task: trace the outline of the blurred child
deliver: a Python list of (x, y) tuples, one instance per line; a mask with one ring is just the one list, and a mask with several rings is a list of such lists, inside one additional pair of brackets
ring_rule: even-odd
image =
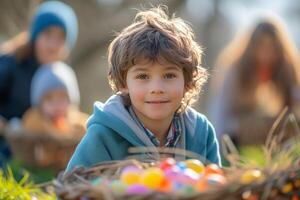
[(280, 23), (267, 19), (257, 24), (252, 32), (247, 35), (236, 38), (225, 50), (219, 59), (217, 71), (220, 76), (214, 76), (213, 83), (215, 90), (212, 118), (219, 136), (225, 133), (230, 134), (234, 141), (239, 145), (256, 144), (260, 144), (264, 143), (268, 132), (273, 122), (285, 106), (294, 107), (297, 102), (295, 92), (299, 86), (300, 69), (299, 67), (298, 52)]
[(87, 119), (86, 115), (78, 110), (79, 98), (79, 91), (75, 74), (71, 68), (62, 62), (56, 62), (54, 63), (42, 66), (36, 73), (33, 78), (31, 88), (31, 100), (32, 106), (25, 114), (23, 118), (23, 125), (26, 132), (40, 134), (46, 133), (51, 134), (59, 134), (65, 136), (83, 135), (85, 131), (85, 123)]
[[(196, 98), (207, 78), (206, 70), (201, 67), (201, 49), (194, 39), (194, 34), (189, 25), (179, 18), (169, 18), (163, 9), (159, 8), (139, 12), (135, 17), (135, 21), (121, 32), (111, 43), (108, 51), (109, 67), (109, 78), (112, 88), (116, 93), (107, 100), (105, 104), (95, 102), (94, 111), (87, 124), (87, 133), (78, 146), (67, 167), (67, 171), (77, 166), (89, 166), (104, 161), (124, 159), (128, 154), (128, 147), (148, 147), (152, 148), (159, 147), (178, 148), (196, 152), (209, 161), (220, 164), (218, 145), (213, 127), (206, 117), (193, 109), (189, 106)], [(157, 157), (157, 152), (151, 155)]]

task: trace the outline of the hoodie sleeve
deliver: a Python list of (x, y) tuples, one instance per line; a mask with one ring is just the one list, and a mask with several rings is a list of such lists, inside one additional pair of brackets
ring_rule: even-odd
[(106, 128), (98, 124), (94, 124), (90, 126), (89, 125), (87, 132), (81, 141), (78, 145), (74, 153), (69, 162), (67, 167), (66, 172), (70, 171), (76, 167), (82, 166), (85, 167), (89, 167), (95, 164), (103, 161), (112, 160), (112, 159), (104, 142), (101, 136), (102, 135), (101, 133), (107, 132)]
[(221, 166), (221, 160), (219, 150), (219, 146), (216, 135), (213, 125), (207, 120), (207, 145), (206, 143), (207, 150), (207, 154), (206, 156), (208, 160)]

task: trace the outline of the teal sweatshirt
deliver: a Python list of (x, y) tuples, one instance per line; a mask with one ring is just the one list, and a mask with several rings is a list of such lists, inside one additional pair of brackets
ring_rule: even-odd
[[(105, 104), (97, 101), (94, 105), (94, 112), (87, 122), (87, 132), (77, 147), (68, 164), (66, 171), (69, 171), (76, 167), (82, 166), (89, 167), (102, 161), (121, 160), (129, 156), (128, 148), (133, 147), (155, 147), (144, 131), (132, 118), (123, 103), (122, 97), (118, 95), (114, 95), (109, 98)], [(219, 165), (221, 164), (218, 144), (213, 126), (211, 124), (204, 115), (199, 113), (190, 107), (186, 107), (186, 111), (180, 114), (180, 122), (183, 128), (180, 139), (175, 148), (187, 149), (186, 150), (199, 154), (202, 158), (207, 159), (205, 162), (212, 162)], [(155, 156), (155, 152), (151, 154)]]

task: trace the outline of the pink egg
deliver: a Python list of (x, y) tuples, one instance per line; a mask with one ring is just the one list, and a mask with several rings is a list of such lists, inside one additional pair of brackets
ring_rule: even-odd
[(138, 172), (142, 170), (138, 167), (134, 165), (128, 165), (130, 166), (126, 166), (126, 167), (122, 169), (121, 173), (130, 172), (134, 171), (135, 173), (137, 171)]
[(129, 186), (127, 189), (127, 194), (145, 194), (150, 192), (151, 190), (145, 186), (140, 184), (136, 184)]
[(180, 174), (180, 170), (181, 171), (179, 167), (178, 166), (174, 166), (170, 168), (165, 170), (164, 172), (166, 179), (172, 182), (177, 181)]
[(199, 179), (200, 175), (193, 170), (188, 168), (187, 168), (180, 174), (179, 179), (179, 181), (186, 184), (196, 184)]

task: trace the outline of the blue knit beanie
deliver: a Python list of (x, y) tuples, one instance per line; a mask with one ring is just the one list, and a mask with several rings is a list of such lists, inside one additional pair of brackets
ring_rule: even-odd
[(76, 76), (74, 72), (71, 67), (62, 62), (57, 62), (53, 63), (40, 66), (33, 77), (31, 84), (31, 105), (35, 106), (40, 104), (44, 95), (48, 92), (58, 89), (62, 89), (66, 91), (70, 100), (72, 105), (77, 106), (79, 105), (80, 99), (79, 90), (77, 81)]
[(74, 46), (76, 42), (77, 38), (78, 30), (78, 25), (76, 16), (72, 8), (64, 3), (57, 1), (48, 1), (41, 4), (40, 5), (34, 15), (30, 31), (31, 41), (34, 42), (40, 33), (50, 26), (57, 26), (62, 27), (64, 31), (66, 36), (66, 40), (65, 45), (71, 50)]

